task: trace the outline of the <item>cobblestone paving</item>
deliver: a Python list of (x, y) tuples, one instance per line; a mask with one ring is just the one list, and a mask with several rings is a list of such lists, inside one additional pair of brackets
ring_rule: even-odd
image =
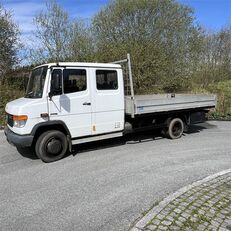
[(187, 230), (185, 231), (196, 230), (218, 230), (220, 231), (231, 230), (231, 172), (226, 174), (218, 177), (200, 185), (194, 187), (172, 201), (168, 204), (158, 213), (154, 214), (153, 218), (142, 230), (148, 231), (151, 230)]

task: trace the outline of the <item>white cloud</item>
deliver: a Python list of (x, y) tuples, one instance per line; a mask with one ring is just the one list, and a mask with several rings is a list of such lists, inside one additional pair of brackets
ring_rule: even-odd
[(16, 22), (19, 27), (21, 34), (21, 40), (22, 42), (26, 47), (29, 42), (29, 38), (33, 36), (32, 35), (36, 28), (33, 22), (33, 18), (34, 18), (36, 14), (45, 8), (45, 6), (44, 2), (32, 2), (34, 1), (29, 2), (25, 0), (23, 1), (7, 1), (5, 4), (3, 0), (3, 5), (6, 9), (11, 11), (12, 12), (14, 21)]

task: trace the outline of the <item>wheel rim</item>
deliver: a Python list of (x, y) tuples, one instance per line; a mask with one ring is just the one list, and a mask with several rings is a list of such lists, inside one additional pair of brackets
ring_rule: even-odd
[(173, 137), (177, 137), (181, 136), (182, 132), (182, 124), (179, 122), (175, 122), (175, 125), (174, 123), (172, 130), (172, 134), (175, 136)]
[(47, 141), (46, 146), (46, 151), (48, 155), (53, 156), (57, 156), (62, 153), (63, 147), (61, 140), (58, 139), (54, 137), (52, 137)]

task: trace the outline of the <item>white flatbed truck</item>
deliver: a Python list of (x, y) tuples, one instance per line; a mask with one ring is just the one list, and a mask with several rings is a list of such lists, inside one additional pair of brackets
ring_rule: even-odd
[[(123, 136), (125, 134), (140, 131), (150, 130), (156, 128), (161, 129), (163, 134), (167, 137), (172, 139), (176, 139), (181, 137), (185, 127), (195, 123), (203, 122), (206, 114), (210, 108), (214, 108), (216, 104), (216, 95), (210, 95), (164, 94), (148, 95), (134, 95), (130, 55), (128, 54), (126, 59), (110, 63), (91, 63), (69, 62), (50, 63), (39, 66), (33, 69), (29, 79), (26, 93), (24, 97), (7, 103), (5, 110), (7, 117), (7, 124), (5, 132), (8, 142), (21, 149), (28, 148), (33, 148), (37, 156), (45, 162), (51, 162), (56, 161), (65, 156), (66, 152), (72, 150), (72, 145)], [(123, 71), (121, 66), (124, 62), (128, 65), (129, 86), (130, 90), (129, 95), (125, 96)]]

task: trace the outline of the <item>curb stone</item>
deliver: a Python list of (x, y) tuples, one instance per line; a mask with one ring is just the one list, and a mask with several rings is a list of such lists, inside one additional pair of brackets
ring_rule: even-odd
[(180, 189), (174, 193), (170, 195), (163, 200), (156, 206), (155, 206), (142, 218), (129, 230), (131, 231), (140, 231), (151, 221), (155, 214), (159, 213), (162, 209), (172, 201), (194, 187), (198, 186), (211, 180), (220, 176), (224, 175), (228, 173), (231, 173), (231, 169), (226, 169), (228, 170), (225, 170), (209, 176), (201, 180), (195, 182), (191, 184)]

